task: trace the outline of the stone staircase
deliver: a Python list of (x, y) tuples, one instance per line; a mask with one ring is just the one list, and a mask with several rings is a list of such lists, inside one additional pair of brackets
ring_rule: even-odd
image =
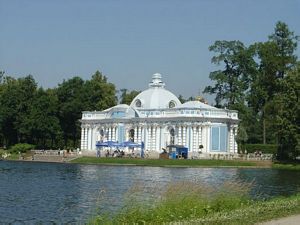
[(37, 154), (30, 157), (27, 157), (23, 160), (32, 161), (49, 162), (68, 162), (74, 159), (81, 157), (81, 156), (74, 155), (70, 156), (66, 156), (54, 155), (39, 155)]

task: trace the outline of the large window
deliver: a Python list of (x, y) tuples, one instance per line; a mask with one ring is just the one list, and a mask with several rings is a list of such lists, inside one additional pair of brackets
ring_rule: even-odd
[(213, 126), (211, 129), (211, 151), (224, 152), (228, 151), (227, 150), (227, 126)]
[(172, 128), (169, 130), (170, 134), (170, 145), (174, 145), (175, 143), (175, 132), (174, 128)]
[(119, 124), (118, 127), (118, 139), (119, 143), (121, 143), (125, 141), (125, 129), (123, 124)]

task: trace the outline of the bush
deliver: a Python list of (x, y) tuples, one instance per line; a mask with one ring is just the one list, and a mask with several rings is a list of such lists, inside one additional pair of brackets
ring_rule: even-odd
[(260, 151), (265, 154), (276, 154), (277, 152), (277, 150), (278, 146), (273, 144), (247, 144), (246, 143), (245, 148), (247, 151), (247, 153), (253, 153), (257, 151)]
[(11, 147), (10, 150), (13, 153), (17, 153), (19, 152), (24, 153), (35, 148), (35, 145), (24, 143), (18, 143), (20, 144), (16, 144)]

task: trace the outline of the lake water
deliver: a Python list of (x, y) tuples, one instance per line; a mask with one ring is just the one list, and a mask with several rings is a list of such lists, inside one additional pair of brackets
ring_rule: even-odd
[(123, 196), (131, 187), (138, 184), (142, 184), (145, 190), (166, 185), (171, 182), (185, 180), (217, 186), (227, 181), (240, 182), (253, 182), (251, 193), (253, 197), (259, 195), (263, 197), (267, 197), (279, 195), (290, 195), (300, 190), (300, 171), (291, 171), (268, 169), (211, 168), (172, 168), (156, 167), (110, 166), (67, 164), (20, 162), (14, 162), (0, 161), (0, 224), (6, 223), (19, 224), (59, 224), (63, 223), (74, 224), (82, 224), (96, 212), (100, 208), (104, 208), (114, 213), (120, 206), (122, 202)]

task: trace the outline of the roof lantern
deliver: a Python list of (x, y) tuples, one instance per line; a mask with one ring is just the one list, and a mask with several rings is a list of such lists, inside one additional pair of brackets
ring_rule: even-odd
[(165, 87), (165, 83), (162, 82), (162, 75), (160, 73), (156, 73), (152, 75), (152, 80), (149, 84), (149, 87), (156, 87), (163, 88)]

